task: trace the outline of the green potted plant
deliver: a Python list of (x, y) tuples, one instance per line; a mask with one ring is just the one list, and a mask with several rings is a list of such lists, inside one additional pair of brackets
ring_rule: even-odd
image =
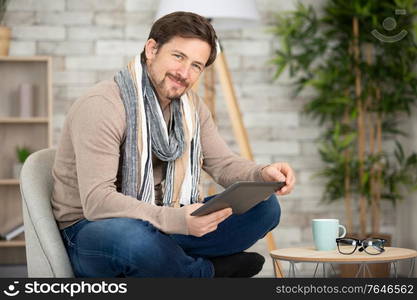
[(10, 28), (7, 27), (3, 25), (4, 23), (4, 18), (9, 0), (0, 0), (0, 56), (7, 56), (9, 52), (9, 49), (11, 32)]
[(23, 165), (23, 164), (27, 158), (31, 153), (31, 152), (28, 148), (24, 146), (23, 147), (18, 146), (16, 149), (17, 162), (14, 164), (13, 169), (13, 177), (15, 178), (19, 178), (21, 169)]
[(380, 200), (389, 200), (394, 205), (405, 196), (406, 189), (415, 189), (417, 185), (417, 155), (413, 153), (406, 154), (401, 144), (401, 137), (406, 135), (400, 129), (400, 121), (411, 114), (411, 107), (417, 103), (417, 76), (414, 69), (417, 64), (417, 49), (413, 34), (416, 26), (413, 20), (417, 13), (415, 1), (410, 0), (367, 1), (363, 0), (329, 0), (324, 3), (320, 18), (313, 8), (299, 4), (296, 11), (279, 15), (272, 30), (281, 43), (272, 61), (277, 66), (276, 79), (288, 68), (290, 78), (294, 78), (294, 94), (308, 87), (316, 91), (305, 106), (305, 112), (323, 126), (324, 132), (318, 142), (319, 152), (325, 167), (318, 173), (326, 179), (323, 200), (331, 202), (344, 199), (345, 221), (349, 234), (356, 233), (359, 238), (383, 235), (380, 231), (381, 215)]

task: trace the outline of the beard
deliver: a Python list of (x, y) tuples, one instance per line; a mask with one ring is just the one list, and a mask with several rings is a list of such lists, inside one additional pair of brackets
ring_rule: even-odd
[[(153, 71), (151, 67), (148, 69), (149, 75), (151, 81), (154, 86), (155, 90), (159, 97), (162, 97), (172, 101), (181, 97), (184, 93), (188, 91), (190, 85), (188, 81), (180, 76), (174, 74), (169, 72), (166, 73), (162, 79), (158, 80), (156, 75)], [(169, 85), (175, 83), (169, 83), (169, 81), (174, 80), (181, 85), (179, 86), (171, 86)]]
[[(178, 99), (179, 98), (188, 90), (189, 86), (189, 84), (186, 79), (185, 79), (180, 76), (176, 76), (171, 73), (166, 73), (165, 77), (158, 83), (158, 88), (160, 88), (160, 90), (164, 92), (165, 96), (170, 100)], [(178, 83), (180, 83), (181, 87), (168, 87), (169, 83), (167, 81), (169, 80), (174, 80)]]

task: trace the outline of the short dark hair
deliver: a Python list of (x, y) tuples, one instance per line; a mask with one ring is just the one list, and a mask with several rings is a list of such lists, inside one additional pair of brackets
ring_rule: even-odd
[[(217, 38), (215, 31), (210, 22), (206, 18), (194, 13), (181, 11), (177, 11), (166, 15), (158, 19), (152, 26), (148, 39), (154, 39), (157, 43), (159, 47), (168, 42), (173, 38), (177, 36), (184, 38), (196, 38), (208, 43), (211, 48), (210, 56), (206, 63), (206, 67), (210, 65), (215, 61), (217, 54), (216, 44)], [(141, 60), (143, 64), (146, 60), (145, 48), (141, 54)]]

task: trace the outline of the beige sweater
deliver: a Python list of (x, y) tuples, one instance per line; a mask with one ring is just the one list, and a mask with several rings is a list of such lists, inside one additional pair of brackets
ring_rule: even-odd
[[(120, 153), (120, 147), (125, 137), (126, 126), (125, 111), (117, 84), (112, 79), (98, 83), (83, 96), (74, 102), (67, 115), (60, 139), (53, 168), (54, 183), (52, 201), (53, 211), (61, 230), (82, 219), (97, 220), (106, 218), (123, 217), (147, 220), (162, 231), (168, 233), (188, 234), (186, 224), (184, 207), (178, 208), (158, 206), (146, 203), (118, 192), (116, 185)], [(263, 181), (260, 171), (263, 166), (237, 156), (228, 147), (219, 134), (209, 111), (204, 102), (199, 100), (196, 94), (189, 92), (189, 96), (192, 101), (196, 101), (201, 124), (201, 137), (203, 160), (203, 168), (216, 182), (225, 187), (242, 180), (255, 181)], [(153, 160), (155, 189), (157, 197), (162, 198), (161, 184), (165, 176), (166, 163), (160, 161), (154, 157)], [(165, 109), (164, 113), (165, 121), (169, 120), (169, 109)]]

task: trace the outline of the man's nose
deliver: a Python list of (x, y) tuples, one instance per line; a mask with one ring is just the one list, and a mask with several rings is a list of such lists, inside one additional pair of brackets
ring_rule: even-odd
[(181, 64), (181, 66), (175, 71), (177, 71), (177, 75), (180, 75), (182, 79), (187, 80), (189, 79), (190, 71), (191, 66), (187, 64), (183, 63), (185, 64)]

